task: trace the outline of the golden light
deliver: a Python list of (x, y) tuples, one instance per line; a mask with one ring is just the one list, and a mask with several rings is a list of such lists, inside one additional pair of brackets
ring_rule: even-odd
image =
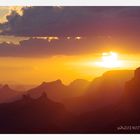
[(107, 52), (109, 53), (105, 52), (103, 53), (102, 54), (102, 61), (100, 62), (95, 62), (96, 65), (101, 67), (110, 68), (118, 68), (122, 66), (122, 60), (121, 62), (118, 58), (118, 54), (115, 52)]

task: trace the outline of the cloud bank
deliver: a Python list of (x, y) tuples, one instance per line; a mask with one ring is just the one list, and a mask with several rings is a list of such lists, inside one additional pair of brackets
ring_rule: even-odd
[[(140, 34), (140, 7), (95, 7), (90, 7), (23, 7), (21, 16), (16, 10), (12, 11), (10, 15), (7, 15), (7, 22), (0, 24), (0, 34), (5, 36), (6, 35), (10, 35), (20, 37), (28, 37), (31, 39), (20, 41), (20, 44), (4, 43), (0, 43), (0, 56), (11, 56), (15, 57), (20, 56), (20, 57), (33, 56), (39, 56), (62, 55), (69, 55), (93, 52), (100, 50), (100, 46), (96, 44), (100, 42), (104, 45), (104, 39), (99, 39), (98, 36), (105, 36), (106, 38), (110, 37), (120, 37), (123, 41), (126, 36), (130, 36), (126, 40), (127, 43), (131, 40), (138, 40), (133, 42), (138, 42)], [(40, 38), (47, 36), (55, 36), (62, 39), (57, 39), (50, 42), (45, 39)], [(124, 49), (133, 49), (137, 51), (139, 44), (137, 44), (132, 46)], [(75, 36), (82, 36), (83, 38), (79, 40), (74, 39)], [(74, 38), (72, 39), (64, 39), (68, 37)]]
[(22, 9), (23, 11), (23, 15), (19, 15), (18, 13), (14, 11), (9, 15), (7, 17), (7, 23), (1, 24), (0, 26), (0, 30), (2, 30), (2, 34), (14, 35), (19, 36), (83, 36), (106, 35), (112, 35), (116, 34), (123, 35), (133, 34), (135, 35), (139, 34), (140, 28), (139, 23), (140, 25), (140, 8), (138, 7), (95, 7), (91, 6), (93, 7), (26, 7)]

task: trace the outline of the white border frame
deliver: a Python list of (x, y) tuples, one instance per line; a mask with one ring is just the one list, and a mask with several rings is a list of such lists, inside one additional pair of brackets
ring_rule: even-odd
[(20, 5), (25, 6), (45, 6), (43, 5), (48, 6), (140, 6), (140, 0), (0, 0), (0, 6), (22, 6)]
[[(140, 0), (0, 0), (0, 6), (140, 6)], [(135, 138), (133, 134), (129, 135), (95, 135), (97, 134), (93, 135), (49, 135), (51, 134), (45, 135), (11, 135), (5, 134), (7, 135), (0, 135), (0, 139), (4, 139), (17, 140), (21, 139), (22, 140), (24, 139), (28, 140), (35, 140), (39, 139), (44, 140), (49, 139), (54, 140), (52, 139), (63, 140), (72, 140), (70, 139), (82, 140), (86, 139), (91, 140), (89, 139), (93, 140), (93, 138), (100, 140), (101, 139), (110, 139), (114, 140), (123, 139), (127, 138), (125, 139), (129, 140), (140, 139), (140, 135), (135, 135)]]

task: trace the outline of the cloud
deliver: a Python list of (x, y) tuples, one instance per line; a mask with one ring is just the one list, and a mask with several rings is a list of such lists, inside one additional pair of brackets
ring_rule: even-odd
[[(140, 23), (140, 7), (23, 7), (22, 10), (23, 14), (19, 16), (18, 12), (14, 11), (9, 15), (7, 17), (7, 23), (0, 23), (0, 33), (4, 35), (4, 36), (9, 35), (20, 37), (29, 37), (30, 39), (20, 41), (20, 44), (6, 43), (0, 43), (0, 56), (24, 57), (44, 56), (61, 55), (69, 55), (86, 53), (98, 51), (105, 46), (98, 45), (101, 43), (105, 45), (107, 39), (108, 41), (108, 36), (111, 37), (115, 36), (115, 39), (121, 41), (119, 42), (125, 41), (126, 44), (132, 44), (126, 47), (125, 45), (120, 49), (133, 50), (137, 51), (139, 47)], [(56, 39), (51, 41), (45, 38), (51, 36), (55, 36)], [(105, 39), (101, 38), (97, 38), (100, 36), (105, 36)], [(82, 36), (82, 39), (77, 39)], [(75, 37), (79, 37), (76, 39)], [(116, 47), (119, 48), (119, 46)]]
[(18, 43), (23, 40), (27, 40), (31, 37), (25, 37), (21, 36), (23, 37), (18, 36), (14, 37), (16, 36), (12, 36), (0, 35), (0, 44), (4, 42), (6, 42), (10, 44), (11, 43), (16, 44), (20, 44)]
[[(49, 39), (42, 37), (32, 37), (29, 39), (20, 41), (19, 44), (10, 43), (5, 42), (0, 44), (0, 57), (47, 57), (59, 55), (72, 55), (91, 54), (96, 53), (102, 51), (108, 51), (118, 49), (123, 51), (124, 50), (128, 52), (135, 52), (135, 53), (140, 51), (139, 47), (140, 43), (139, 42), (139, 37), (131, 40), (131, 38), (121, 38), (115, 39), (108, 37), (86, 37), (82, 38), (78, 37), (73, 37), (69, 38), (67, 37), (63, 37), (55, 38), (50, 41)], [(118, 41), (122, 43), (119, 45)]]
[(23, 12), (22, 8), (23, 10), (23, 6), (1, 6), (0, 9), (0, 23), (4, 23), (8, 21), (7, 18), (7, 16), (11, 15), (13, 11), (14, 11), (20, 15), (22, 16)]
[(138, 7), (83, 7), (76, 7), (72, 6), (74, 7), (29, 7), (23, 8), (23, 15), (20, 15), (15, 12), (13, 12), (8, 16), (7, 17), (8, 22), (0, 25), (0, 30), (3, 30), (2, 34), (14, 35), (19, 36), (83, 36), (106, 35), (121, 34), (127, 35), (128, 33), (135, 34), (139, 34), (139, 32), (138, 32), (140, 28), (139, 26), (140, 22), (140, 8)]
[(20, 41), (20, 44), (6, 43), (1, 43), (0, 46), (0, 57), (28, 57), (45, 56), (62, 55), (70, 55), (86, 53), (91, 52), (91, 50), (93, 50), (98, 49), (92, 44), (97, 44), (93, 41), (95, 40), (87, 40), (86, 38), (80, 39), (79, 40), (79, 36), (77, 40), (77, 38), (66, 39), (68, 38), (61, 38), (58, 40), (54, 40), (50, 41), (45, 39), (41, 39), (31, 38), (28, 40), (26, 40)]

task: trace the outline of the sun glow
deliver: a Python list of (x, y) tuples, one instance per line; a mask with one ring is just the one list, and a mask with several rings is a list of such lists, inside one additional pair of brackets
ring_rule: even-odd
[(102, 61), (100, 62), (95, 62), (96, 65), (101, 67), (110, 68), (115, 68), (123, 66), (122, 65), (122, 61), (118, 60), (118, 54), (115, 52), (107, 52), (109, 53), (105, 52), (103, 53), (102, 54)]

